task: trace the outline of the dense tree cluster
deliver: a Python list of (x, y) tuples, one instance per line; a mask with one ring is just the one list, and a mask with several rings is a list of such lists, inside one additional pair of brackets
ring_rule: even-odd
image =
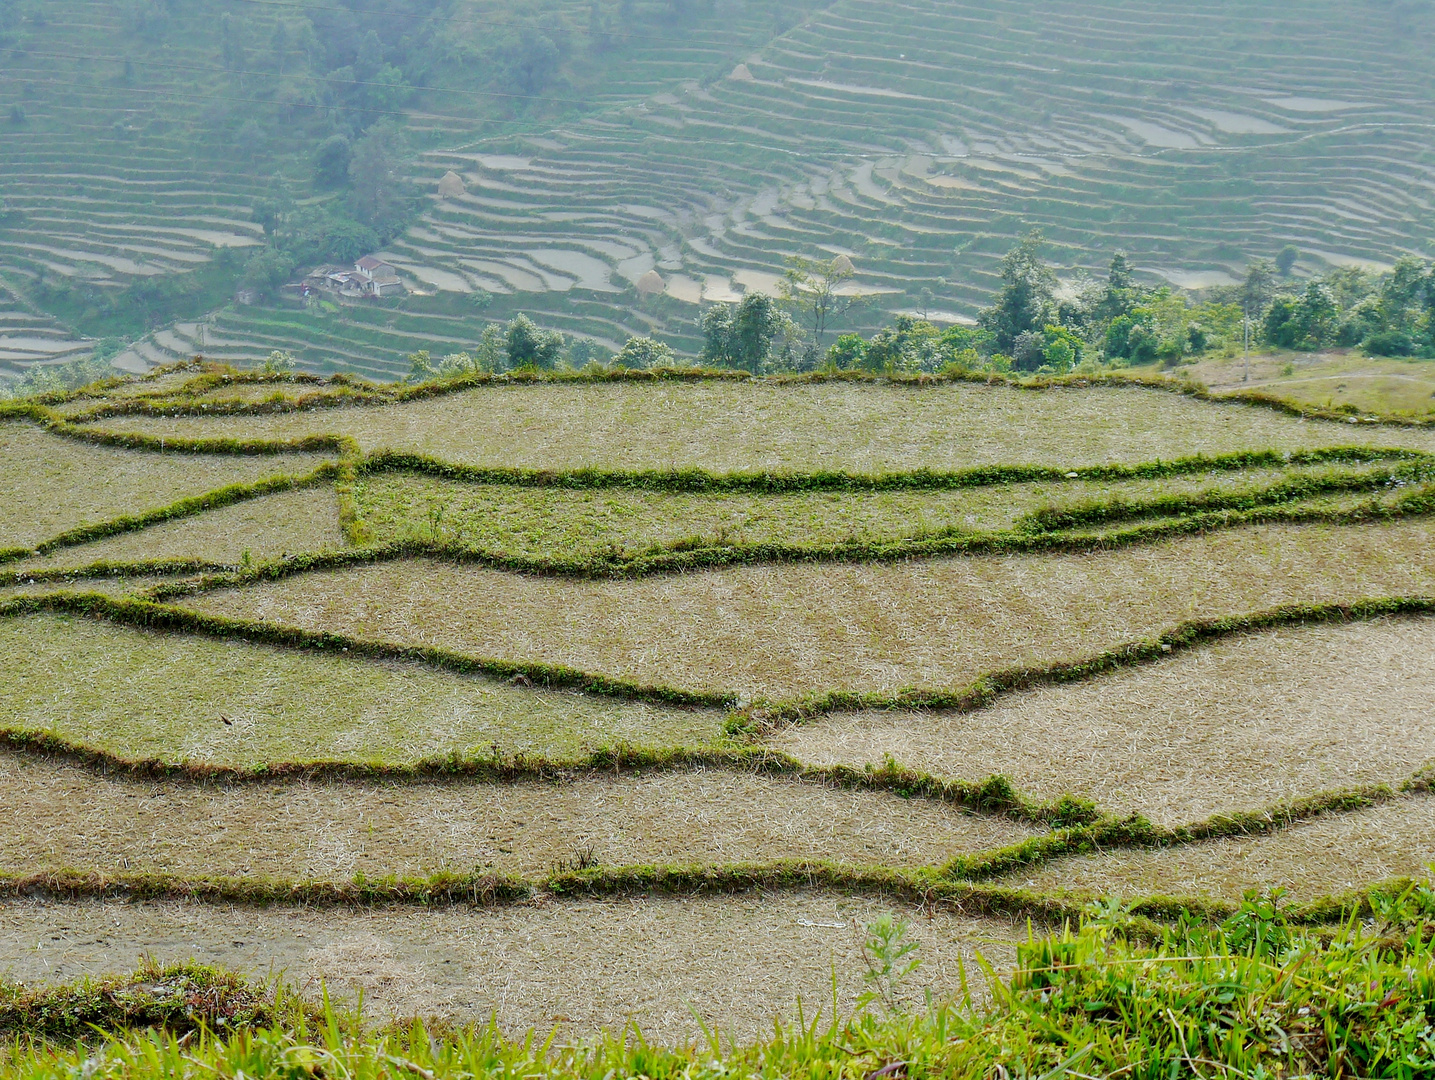
[(1040, 253), (1041, 238), (1033, 235), (1006, 256), (1001, 267), (1001, 288), (974, 328), (957, 327), (943, 331), (923, 320), (902, 316), (869, 340), (845, 334), (828, 350), (824, 361), (831, 368), (882, 371), (935, 371), (952, 364), (1026, 372), (1059, 373), (1162, 362), (1168, 368), (1219, 349), (1229, 355), (1248, 345), (1308, 351), (1334, 346), (1360, 346), (1374, 355), (1435, 357), (1435, 265), (1406, 257), (1384, 275), (1354, 268), (1337, 269), (1325, 277), (1301, 282), (1289, 277), (1300, 253), (1286, 248), (1275, 262), (1253, 263), (1240, 285), (1207, 289), (1198, 298), (1168, 287), (1139, 285), (1124, 254), (1113, 257), (1105, 282), (1081, 276), (1064, 287)]

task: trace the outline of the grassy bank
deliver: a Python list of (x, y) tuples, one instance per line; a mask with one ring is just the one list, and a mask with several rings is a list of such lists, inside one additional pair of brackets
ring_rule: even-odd
[[(365, 1029), (355, 1016), (303, 1006), (277, 987), (254, 987), (201, 968), (147, 969), (129, 978), (46, 989), (0, 988), (0, 1029), (22, 1036), (0, 1060), (0, 1074), (18, 1077), (160, 1077), (197, 1075), (373, 1078), (678, 1076), (887, 1077), (1136, 1077), (1427, 1076), (1435, 1066), (1435, 892), (1423, 883), (1376, 899), (1374, 922), (1315, 932), (1287, 923), (1276, 897), (1253, 897), (1217, 926), (1185, 921), (1151, 933), (1117, 905), (1093, 905), (1080, 927), (1018, 944), (1014, 969), (999, 973), (978, 958), (951, 999), (913, 1002), (910, 985), (924, 958), (908, 925), (889, 916), (868, 924), (863, 949), (866, 991), (850, 1011), (816, 1004), (755, 1041), (735, 1041), (704, 1025), (705, 1039), (669, 1047), (648, 1043), (636, 1026), (572, 1044), (536, 1031), (515, 1039), (492, 1025), (458, 1029), (417, 1023)], [(193, 999), (186, 1008), (171, 1006), (177, 994)], [(93, 1026), (85, 1043), (70, 1042)]]

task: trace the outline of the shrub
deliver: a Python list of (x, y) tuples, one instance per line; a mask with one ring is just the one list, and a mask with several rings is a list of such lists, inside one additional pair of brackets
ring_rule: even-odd
[(612, 362), (615, 367), (635, 369), (647, 369), (672, 365), (675, 356), (669, 346), (650, 337), (633, 337), (628, 340)]
[(1363, 348), (1371, 355), (1389, 357), (1405, 357), (1412, 356), (1417, 348), (1412, 336), (1407, 333), (1395, 330), (1386, 330), (1371, 334), (1363, 341)]

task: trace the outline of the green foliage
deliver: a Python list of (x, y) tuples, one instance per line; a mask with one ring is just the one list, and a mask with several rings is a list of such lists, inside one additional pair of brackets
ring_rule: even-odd
[(314, 151), (313, 168), (314, 186), (322, 190), (330, 190), (344, 186), (348, 182), (350, 165), (353, 155), (352, 143), (344, 134), (334, 134), (323, 140)]
[(613, 360), (613, 366), (622, 368), (643, 370), (674, 365), (674, 355), (670, 347), (649, 337), (635, 337), (629, 339)]
[(834, 371), (845, 371), (866, 368), (867, 343), (859, 334), (841, 334), (828, 351), (826, 359), (827, 369)]
[(192, 962), (166, 965), (147, 959), (133, 975), (35, 989), (0, 981), (0, 1035), (67, 1041), (92, 1037), (96, 1028), (108, 1031), (142, 1030), (155, 1026), (175, 1035), (204, 1031), (242, 1030), (271, 1023), (283, 1012), (292, 1021), (297, 1015), (285, 999), (234, 974)]
[(411, 214), (415, 205), (414, 196), (402, 174), (402, 165), (407, 153), (405, 141), (398, 127), (387, 121), (374, 126), (354, 147), (348, 169), (351, 187), (348, 199), (348, 207), (354, 218), (383, 235), (396, 235)]
[(878, 332), (867, 345), (862, 365), (866, 370), (876, 373), (933, 372), (940, 369), (944, 361), (941, 348), (940, 333), (932, 323), (906, 315), (898, 315), (891, 326)]
[(783, 326), (781, 314), (772, 300), (761, 293), (750, 292), (733, 308), (723, 304), (715, 305), (704, 312), (701, 322), (704, 339), (703, 362), (715, 366), (749, 371), (753, 374), (761, 374), (771, 362), (773, 341)]
[(1055, 314), (1057, 281), (1055, 274), (1039, 254), (1043, 240), (1039, 233), (1032, 233), (1003, 259), (1000, 270), (1002, 285), (992, 306), (982, 312), (981, 325), (994, 335), (995, 347), (1009, 354), (1014, 348), (1018, 338), (1022, 333), (1039, 332), (1052, 321)]
[(515, 370), (530, 368), (545, 370), (554, 368), (565, 342), (561, 334), (539, 330), (527, 315), (520, 315), (507, 325), (505, 338), (506, 358), (508, 367)]
[(1263, 328), (1263, 338), (1267, 343), (1280, 347), (1305, 351), (1316, 350), (1333, 343), (1337, 335), (1339, 310), (1334, 299), (1322, 283), (1312, 281), (1298, 299), (1280, 298), (1273, 303), (1266, 316)]
[(857, 1007), (860, 1011), (876, 1003), (886, 1015), (893, 1015), (901, 1006), (900, 994), (904, 982), (920, 969), (922, 961), (916, 954), (919, 950), (919, 942), (909, 939), (911, 925), (907, 920), (895, 918), (890, 914), (884, 914), (867, 926), (862, 952), (866, 968), (863, 976), (867, 989), (858, 1000)]

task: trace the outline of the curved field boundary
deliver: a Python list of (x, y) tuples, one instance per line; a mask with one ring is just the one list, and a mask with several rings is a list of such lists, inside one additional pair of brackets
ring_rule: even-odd
[(363, 658), (417, 662), (459, 674), (484, 676), (498, 680), (513, 680), (520, 676), (536, 687), (573, 689), (592, 694), (670, 706), (715, 709), (729, 708), (736, 703), (736, 695), (692, 692), (607, 678), (561, 666), (474, 658), (439, 649), (385, 644), (327, 632), (315, 632), (270, 624), (206, 615), (141, 599), (117, 599), (93, 593), (63, 593), (13, 598), (0, 604), (0, 618), (40, 613), (60, 613), (107, 619), (111, 622), (154, 630), (189, 633), (219, 639), (350, 655)]
[[(1113, 373), (1022, 379), (1003, 374), (956, 369), (948, 373), (911, 375), (856, 372), (818, 372), (759, 377), (746, 372), (695, 368), (561, 372), (522, 371), (497, 374), (471, 374), (412, 385), (368, 383), (339, 375), (328, 381), (349, 392), (339, 395), (314, 394), (301, 398), (270, 402), (233, 402), (138, 401), (99, 406), (82, 417), (95, 420), (117, 415), (253, 415), (327, 407), (358, 407), (405, 402), (453, 394), (482, 387), (542, 383), (692, 382), (713, 381), (746, 382), (775, 386), (811, 385), (834, 382), (918, 388), (965, 383), (1006, 386), (1033, 391), (1110, 386), (1139, 388), (1185, 395), (1207, 403), (1265, 408), (1308, 419), (1408, 427), (1430, 427), (1435, 420), (1388, 416), (1353, 416), (1348, 413), (1308, 406), (1256, 391), (1214, 394), (1198, 383), (1153, 379)], [(203, 386), (205, 392), (227, 382), (251, 384), (309, 382), (289, 375), (237, 374)], [(61, 404), (82, 396), (81, 391), (34, 399), (45, 404)], [(186, 393), (182, 387), (173, 396)]]
[(1423, 616), (1435, 614), (1435, 597), (1379, 597), (1345, 604), (1289, 605), (1251, 614), (1182, 622), (1153, 640), (1132, 643), (1080, 660), (1038, 667), (1013, 668), (984, 675), (965, 688), (950, 692), (914, 690), (891, 695), (839, 692), (788, 702), (754, 704), (729, 718), (729, 730), (757, 737), (778, 724), (796, 723), (837, 712), (890, 710), (894, 709), (969, 712), (987, 708), (1005, 695), (1034, 687), (1086, 681), (1114, 671), (1156, 661), (1216, 641), (1283, 627), (1294, 627), (1333, 622), (1360, 622), (1395, 616)]
[[(577, 578), (635, 578), (774, 563), (878, 563), (942, 557), (1086, 553), (1161, 542), (1173, 538), (1253, 525), (1286, 524), (1357, 525), (1435, 514), (1435, 484), (1388, 502), (1373, 500), (1347, 509), (1312, 508), (1286, 502), (1247, 509), (1196, 511), (1117, 532), (1100, 533), (1015, 531), (934, 536), (877, 543), (857, 542), (815, 546), (762, 543), (696, 547), (684, 542), (631, 555), (599, 553), (588, 558), (565, 560), (495, 553), (446, 542), (408, 539), (386, 544), (295, 556), (277, 562), (261, 563), (246, 571), (229, 571), (195, 580), (162, 586), (150, 592), (153, 599), (164, 600), (279, 580), (307, 573), (410, 559), (427, 558), (533, 576)], [(1118, 523), (1132, 515), (1131, 504), (1117, 502), (1105, 508)], [(79, 568), (66, 572), (54, 571), (54, 578), (99, 576), (101, 571)], [(362, 521), (349, 520), (350, 534), (363, 531)], [(1174, 498), (1159, 511), (1173, 514)]]
[[(304, 475), (279, 475), (248, 484), (232, 484), (139, 514), (125, 516), (72, 529), (44, 541), (31, 549), (9, 549), (0, 551), (0, 563), (27, 557), (45, 555), (64, 547), (81, 545), (123, 533), (142, 530), (151, 526), (178, 520), (257, 498), (332, 481), (340, 474), (336, 463), (326, 462)], [(178, 560), (167, 563), (146, 563), (146, 567), (182, 565)], [(183, 566), (210, 565), (187, 560)], [(32, 574), (26, 576), (31, 580), (40, 580)], [(93, 570), (83, 576), (96, 576)]]
[(166, 453), (220, 454), (252, 456), (279, 455), (300, 452), (332, 452), (340, 456), (357, 457), (360, 453), (356, 442), (344, 435), (316, 435), (287, 440), (255, 440), (171, 438), (77, 426), (72, 420), (35, 401), (0, 402), (0, 419), (28, 419), (38, 424), (51, 434), (105, 446)]
[(146, 629), (195, 634), (216, 639), (351, 655), (357, 658), (418, 662), (456, 673), (511, 681), (520, 675), (537, 688), (557, 688), (670, 706), (729, 710), (726, 731), (734, 737), (758, 740), (779, 723), (797, 723), (834, 712), (897, 710), (971, 712), (986, 708), (1007, 694), (1037, 686), (1085, 681), (1110, 672), (1150, 662), (1221, 639), (1277, 628), (1333, 622), (1359, 622), (1394, 616), (1435, 615), (1435, 597), (1385, 597), (1340, 604), (1290, 605), (1245, 615), (1183, 622), (1152, 640), (1136, 642), (1083, 659), (1044, 666), (1008, 669), (983, 675), (966, 687), (953, 690), (914, 690), (888, 695), (837, 692), (787, 701), (755, 703), (739, 708), (737, 693), (708, 693), (639, 684), (555, 665), (477, 658), (437, 648), (398, 645), (343, 635), (201, 613), (140, 598), (118, 598), (92, 593), (56, 593), (16, 597), (0, 603), (0, 618), (49, 613), (73, 614)]
[(998, 851), (972, 856), (959, 856), (942, 868), (942, 874), (957, 880), (978, 881), (993, 878), (1063, 858), (1119, 848), (1143, 848), (1184, 846), (1233, 837), (1267, 834), (1328, 814), (1349, 812), (1387, 803), (1405, 795), (1430, 792), (1432, 778), (1428, 770), (1417, 773), (1396, 789), (1383, 784), (1342, 791), (1323, 793), (1272, 807), (1264, 811), (1217, 815), (1204, 822), (1167, 829), (1157, 828), (1139, 814), (1120, 820), (1109, 819), (1059, 830)]
[(1089, 802), (1069, 797), (1041, 804), (1015, 791), (1006, 777), (994, 776), (980, 782), (945, 781), (889, 763), (879, 769), (809, 766), (782, 752), (759, 747), (724, 749), (654, 749), (622, 745), (564, 762), (528, 755), (463, 758), (455, 755), (402, 766), (335, 761), (275, 763), (247, 768), (153, 759), (129, 759), (65, 739), (52, 733), (21, 729), (0, 729), (0, 752), (53, 759), (93, 769), (106, 776), (146, 783), (161, 780), (223, 785), (362, 781), (412, 782), (431, 780), (463, 780), (492, 785), (580, 781), (591, 774), (641, 774), (713, 769), (795, 779), (840, 789), (891, 793), (902, 798), (920, 798), (942, 802), (972, 813), (1005, 816), (1033, 824), (1066, 825), (1097, 822), (1099, 815)]
[(1431, 463), (1435, 457), (1420, 451), (1352, 446), (1293, 453), (1254, 451), (1215, 456), (1202, 455), (1127, 465), (1092, 465), (1067, 468), (1039, 466), (1002, 465), (947, 471), (925, 469), (879, 474), (857, 474), (838, 472), (791, 473), (779, 472), (721, 474), (702, 469), (624, 471), (595, 469), (549, 470), (459, 465), (419, 454), (379, 450), (356, 464), (357, 475), (385, 472), (411, 472), (460, 483), (586, 490), (617, 488), (666, 493), (715, 494), (745, 493), (773, 495), (818, 492), (944, 491), (1033, 482), (1062, 483), (1093, 481), (1151, 480), (1249, 469), (1328, 464), (1373, 464), (1381, 462)]
[[(574, 489), (621, 488), (663, 492), (780, 494), (816, 491), (948, 490), (1036, 481), (1145, 479), (1287, 465), (1405, 462), (1405, 468), (1294, 479), (1247, 492), (1175, 495), (1135, 502), (1117, 499), (1028, 514), (1011, 533), (966, 534), (953, 532), (876, 544), (857, 543), (822, 546), (740, 544), (703, 547), (685, 541), (622, 558), (563, 561), (526, 558), (451, 545), (406, 541), (399, 545), (340, 554), (344, 558), (383, 560), (392, 553), (450, 558), (526, 573), (578, 576), (634, 576), (769, 561), (881, 561), (927, 555), (1005, 553), (1029, 550), (1030, 537), (1152, 517), (1187, 517), (1227, 510), (1250, 512), (1330, 494), (1367, 492), (1429, 480), (1432, 457), (1415, 451), (1336, 448), (1288, 456), (1267, 451), (1212, 458), (1199, 457), (1131, 466), (1099, 466), (1068, 470), (1016, 466), (943, 473), (921, 471), (874, 476), (842, 474), (712, 474), (700, 471), (661, 473), (548, 472), (532, 470), (474, 469), (386, 451), (361, 461), (346, 456), (301, 476), (278, 477), (246, 485), (231, 485), (160, 508), (70, 530), (31, 548), (0, 549), (0, 563), (82, 544), (302, 486), (334, 481), (344, 535), (359, 544), (370, 538), (353, 498), (354, 483), (365, 474), (405, 470), (467, 483)], [(97, 563), (90, 566), (28, 574), (30, 580), (154, 573), (154, 563)], [(183, 566), (196, 573), (225, 572), (228, 566), (184, 559)], [(1420, 509), (1412, 494), (1390, 509), (1397, 514)], [(309, 556), (288, 559), (279, 566), (312, 568)]]
[[(897, 898), (924, 905), (947, 904), (972, 917), (995, 916), (1059, 923), (1079, 920), (1087, 909), (1083, 899), (953, 881), (927, 870), (899, 871), (882, 868), (855, 868), (805, 860), (705, 866), (638, 866), (553, 874), (543, 882), (489, 874), (441, 874), (426, 878), (357, 879), (347, 882), (266, 880), (71, 869), (33, 873), (0, 873), (0, 900), (34, 898), (68, 901), (115, 899), (134, 901), (170, 900), (251, 906), (355, 907), (381, 905), (498, 907), (535, 901), (649, 895), (731, 894), (822, 889)], [(1375, 897), (1400, 893), (1416, 884), (1408, 879), (1395, 879), (1344, 895), (1324, 898), (1284, 911), (1290, 922), (1303, 925), (1324, 925), (1373, 913)], [(1235, 913), (1237, 905), (1201, 897), (1156, 897), (1136, 901), (1125, 909), (1136, 918), (1131, 933), (1159, 934), (1159, 924), (1185, 917), (1217, 922)]]

